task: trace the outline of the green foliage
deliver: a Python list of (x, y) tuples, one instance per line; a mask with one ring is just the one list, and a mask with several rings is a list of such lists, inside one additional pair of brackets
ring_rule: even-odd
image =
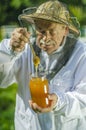
[(82, 0), (83, 4), (85, 4), (86, 6), (86, 0)]
[(0, 130), (14, 130), (14, 118), (15, 104), (15, 98), (16, 94), (17, 86), (18, 85), (14, 84), (9, 87), (5, 89), (0, 88)]
[(12, 0), (10, 4), (11, 6), (17, 9), (21, 7), (22, 5), (27, 6), (31, 5), (31, 2), (28, 0)]
[(83, 23), (86, 17), (86, 13), (83, 13), (86, 11), (80, 6), (70, 6), (70, 9), (74, 16), (76, 16), (80, 23)]
[[(11, 24), (18, 23), (19, 25), (18, 20), (18, 15), (21, 14), (22, 10), (28, 7), (33, 6), (37, 6), (46, 1), (49, 1), (47, 0), (1, 0), (0, 3), (0, 18), (1, 16), (0, 21), (0, 25), (7, 24), (5, 25), (9, 24), (13, 23)], [(85, 24), (85, 20), (86, 18), (85, 14), (86, 8), (86, 0), (67, 0), (69, 1), (65, 0), (58, 0), (62, 2), (63, 2), (69, 6), (72, 6), (72, 9), (76, 17), (77, 15), (78, 17), (78, 18), (82, 24)], [(84, 13), (83, 14), (83, 15), (80, 14)]]

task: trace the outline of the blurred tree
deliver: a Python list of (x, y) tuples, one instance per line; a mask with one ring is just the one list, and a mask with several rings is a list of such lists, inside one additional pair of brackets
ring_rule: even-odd
[(14, 130), (14, 118), (15, 104), (16, 94), (17, 88), (17, 84), (14, 84), (5, 89), (0, 88), (0, 130)]
[(65, 3), (69, 6), (69, 8), (73, 15), (77, 17), (81, 25), (85, 25), (86, 23), (86, 12), (85, 14), (86, 10), (86, 0), (67, 0), (69, 1), (63, 0), (59, 0)]
[[(41, 3), (49, 0), (0, 0), (0, 17), (1, 15), (0, 21), (0, 25), (9, 24), (13, 24), (19, 21), (17, 19), (18, 15), (22, 12), (22, 9), (32, 6), (37, 6)], [(85, 24), (86, 15), (85, 10), (86, 12), (86, 0), (67, 0), (69, 1), (65, 0), (58, 0), (62, 2), (63, 2), (68, 5), (71, 6), (71, 9), (74, 15), (78, 17), (78, 18), (82, 24)], [(83, 14), (85, 15), (82, 15)]]
[(86, 15), (85, 11), (86, 13), (86, 9), (82, 9), (84, 8), (80, 6), (72, 6), (71, 4), (70, 8), (71, 12), (75, 15), (73, 16), (77, 16), (78, 19), (81, 24), (81, 25), (85, 25), (86, 23), (85, 18), (86, 20)]

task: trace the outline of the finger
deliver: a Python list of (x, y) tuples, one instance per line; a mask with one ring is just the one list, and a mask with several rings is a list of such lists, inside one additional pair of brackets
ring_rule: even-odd
[(41, 113), (41, 111), (37, 109), (33, 110), (38, 114), (39, 113)]
[(30, 100), (28, 101), (31, 108), (32, 108), (32, 104), (33, 102), (34, 101)]
[(26, 37), (27, 38), (31, 37), (30, 36), (30, 32), (28, 32), (26, 28), (16, 28), (12, 34), (13, 35), (17, 35), (17, 37), (19, 33), (20, 35), (19, 37), (21, 37), (21, 34), (22, 35)]
[(14, 51), (17, 49), (19, 49), (23, 50), (25, 48), (24, 41), (21, 41), (21, 43), (19, 43), (15, 41), (14, 43), (14, 40), (12, 44), (11, 42), (11, 46)]
[(18, 30), (18, 34), (19, 33), (23, 34), (26, 38), (29, 38), (31, 34), (30, 35), (30, 31), (29, 33), (26, 28), (21, 28)]
[(10, 44), (14, 50), (14, 48), (24, 48), (25, 44), (26, 44), (25, 41), (21, 40), (18, 36), (19, 35), (13, 35), (11, 38)]
[(30, 106), (33, 110), (33, 111), (37, 113), (41, 112), (41, 107), (40, 107), (35, 103), (33, 101), (29, 101)]
[(29, 36), (27, 37), (21, 33), (15, 32), (17, 33), (13, 33), (11, 38), (15, 41), (21, 42), (19, 41), (24, 41), (25, 44), (28, 42)]
[(42, 108), (32, 101), (29, 101), (30, 106), (33, 110), (34, 112), (39, 113), (44, 113), (49, 112), (53, 109), (52, 105), (53, 106), (52, 102), (49, 107), (45, 108)]
[(25, 49), (24, 48), (20, 49), (22, 48), (15, 48), (14, 51), (17, 52), (21, 52)]
[(36, 112), (45, 113), (51, 111), (51, 107), (43, 108), (42, 108), (35, 103), (32, 104), (32, 109)]
[(57, 101), (58, 98), (56, 94), (49, 94), (48, 97), (49, 100), (53, 100)]
[(56, 104), (58, 100), (58, 98), (56, 94), (51, 94), (49, 95), (48, 96), (49, 101), (50, 99), (51, 104), (51, 108), (53, 108)]
[(15, 48), (20, 46), (19, 42), (15, 41), (14, 41), (10, 43), (14, 43), (12, 44), (10, 45)]
[(20, 43), (21, 41), (21, 39), (17, 36), (19, 35), (15, 36), (17, 35), (12, 35), (11, 38), (11, 44), (14, 42)]
[(29, 40), (30, 39), (23, 35), (20, 36), (21, 41), (24, 41), (25, 44), (28, 43)]
[(26, 30), (28, 29), (24, 28), (24, 33), (23, 34), (27, 37), (25, 38), (30, 38), (31, 33)]
[(16, 32), (24, 34), (27, 30), (26, 28), (19, 28), (21, 27), (17, 28), (14, 30), (14, 34)]
[(33, 102), (32, 104), (32, 108), (35, 110), (39, 109), (38, 108), (38, 105), (37, 104)]

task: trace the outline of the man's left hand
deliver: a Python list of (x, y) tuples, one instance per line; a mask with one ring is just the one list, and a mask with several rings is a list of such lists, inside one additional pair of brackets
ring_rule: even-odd
[(45, 108), (43, 108), (39, 106), (34, 102), (31, 100), (29, 100), (30, 107), (37, 113), (44, 113), (52, 111), (55, 106), (57, 102), (58, 98), (56, 94), (50, 94), (49, 93), (48, 98), (50, 102), (50, 106), (49, 106)]

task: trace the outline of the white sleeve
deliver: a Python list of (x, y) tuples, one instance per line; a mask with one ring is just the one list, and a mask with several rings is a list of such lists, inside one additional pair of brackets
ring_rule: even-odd
[(84, 55), (79, 62), (79, 64), (78, 64), (74, 77), (75, 75), (74, 80), (74, 84), (72, 88), (73, 89), (71, 89), (68, 91), (64, 93), (62, 93), (59, 89), (58, 91), (54, 91), (54, 92), (58, 97), (58, 101), (54, 109), (54, 111), (60, 112), (58, 113), (60, 114), (64, 114), (65, 117), (69, 118), (73, 118), (83, 116), (83, 115), (86, 116), (86, 56)]
[[(7, 87), (7, 86), (12, 84), (12, 83), (16, 82), (15, 75), (15, 66), (14, 68), (15, 62), (18, 57), (13, 54), (11, 54), (9, 43), (10, 43), (10, 39), (4, 39), (0, 44), (0, 87)], [(17, 68), (18, 70), (19, 65)]]

